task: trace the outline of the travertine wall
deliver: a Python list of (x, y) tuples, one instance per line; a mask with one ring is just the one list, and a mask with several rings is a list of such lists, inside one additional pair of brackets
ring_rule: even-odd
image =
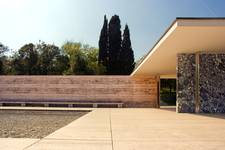
[(124, 106), (129, 107), (157, 107), (157, 78), (154, 76), (137, 77), (123, 76), (0, 76), (0, 100), (45, 100), (52, 101), (50, 100), (65, 101), (119, 101), (124, 102)]
[[(225, 53), (210, 53), (188, 54), (178, 54), (177, 83), (177, 111), (180, 112), (197, 112), (195, 111), (206, 113), (225, 113)], [(198, 60), (198, 62), (195, 61)]]

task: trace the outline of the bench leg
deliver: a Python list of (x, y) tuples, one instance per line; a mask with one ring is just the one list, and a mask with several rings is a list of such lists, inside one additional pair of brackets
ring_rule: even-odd
[(68, 107), (72, 108), (73, 106), (73, 104), (68, 104)]
[(118, 104), (118, 108), (122, 108), (122, 104)]
[(0, 103), (0, 107), (4, 106), (3, 105), (3, 103)]
[(97, 108), (98, 106), (98, 104), (94, 103), (93, 106), (93, 108)]
[(21, 103), (21, 106), (24, 107), (27, 105), (25, 103)]
[(46, 103), (45, 102), (44, 107), (49, 107), (49, 105), (50, 104)]

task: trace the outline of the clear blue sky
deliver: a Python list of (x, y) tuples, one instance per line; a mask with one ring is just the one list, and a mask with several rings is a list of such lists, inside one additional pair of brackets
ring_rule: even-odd
[(98, 46), (98, 41), (99, 35), (103, 22), (103, 17), (105, 13), (109, 19), (114, 14), (119, 14), (123, 29), (126, 22), (129, 25), (131, 34), (132, 45), (136, 59), (137, 59), (146, 54), (167, 28), (176, 17), (225, 17), (225, 0), (0, 0), (0, 16), (1, 20), (0, 25), (0, 42), (8, 46), (13, 49), (18, 49), (23, 45), (30, 42), (36, 43), (40, 40), (60, 46), (66, 41), (69, 40), (87, 43), (93, 46)]

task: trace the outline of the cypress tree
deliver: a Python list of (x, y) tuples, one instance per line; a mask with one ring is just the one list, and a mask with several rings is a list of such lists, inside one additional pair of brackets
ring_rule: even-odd
[(113, 15), (109, 23), (108, 35), (109, 37), (109, 65), (107, 69), (107, 73), (113, 75), (115, 75), (119, 73), (120, 66), (119, 65), (119, 54), (121, 50), (121, 29), (120, 20), (119, 16), (115, 15)]
[(108, 62), (108, 21), (106, 17), (106, 14), (104, 17), (104, 22), (103, 26), (101, 30), (99, 41), (99, 49), (98, 64), (100, 65), (104, 65), (106, 68), (107, 70)]
[(119, 58), (120, 66), (121, 66), (120, 69), (120, 74), (127, 75), (131, 74), (135, 66), (134, 59), (134, 55), (131, 44), (129, 28), (128, 25), (126, 25), (124, 31), (123, 35), (122, 46)]

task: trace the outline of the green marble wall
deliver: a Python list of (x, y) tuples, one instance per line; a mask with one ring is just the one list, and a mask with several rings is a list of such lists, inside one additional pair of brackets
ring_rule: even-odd
[(177, 112), (186, 113), (192, 113), (196, 112), (198, 106), (200, 113), (225, 113), (225, 53), (199, 53), (199, 66), (197, 69), (196, 60), (197, 54), (179, 54), (177, 57)]

